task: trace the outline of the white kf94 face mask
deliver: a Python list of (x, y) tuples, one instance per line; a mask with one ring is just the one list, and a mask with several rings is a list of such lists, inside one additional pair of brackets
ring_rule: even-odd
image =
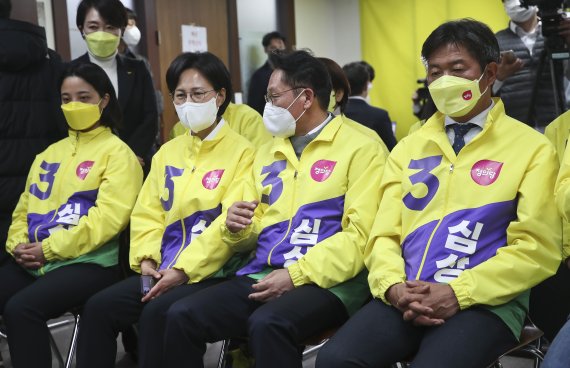
[(188, 101), (181, 105), (174, 104), (176, 111), (182, 125), (193, 132), (197, 133), (210, 127), (215, 121), (217, 116), (218, 108), (216, 104), (217, 96), (217, 95), (208, 101), (203, 103), (197, 103)]
[(288, 110), (302, 94), (305, 90), (304, 88), (287, 108), (276, 106), (269, 102), (266, 103), (263, 114), (263, 120), (264, 124), (271, 135), (282, 138), (287, 138), (293, 136), (295, 133), (296, 123), (303, 115), (306, 111), (306, 108), (296, 120)]

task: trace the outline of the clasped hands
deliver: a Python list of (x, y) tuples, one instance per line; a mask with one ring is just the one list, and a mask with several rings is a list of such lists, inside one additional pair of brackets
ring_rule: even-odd
[(149, 301), (165, 293), (175, 287), (187, 283), (189, 279), (185, 272), (174, 268), (157, 271), (157, 263), (149, 259), (144, 259), (141, 263), (141, 275), (150, 275), (156, 280), (156, 284), (151, 289), (141, 300), (143, 302)]
[(20, 243), (14, 248), (13, 255), (17, 263), (21, 266), (28, 269), (34, 270), (39, 268), (43, 266), (46, 262), (42, 247), (42, 242), (36, 242), (34, 243)]
[(387, 300), (396, 308), (402, 312), (404, 321), (412, 321), (415, 325), (422, 326), (437, 326), (442, 324), (459, 311), (459, 305), (452, 288), (446, 284), (433, 283), (416, 280), (396, 284), (390, 287), (386, 293)]

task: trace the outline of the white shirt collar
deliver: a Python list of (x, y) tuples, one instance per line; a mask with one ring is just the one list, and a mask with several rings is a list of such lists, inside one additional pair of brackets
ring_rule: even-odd
[(221, 129), (225, 122), (223, 118), (222, 118), (215, 128), (204, 138), (204, 141), (209, 141), (214, 140), (216, 136)]
[[(486, 122), (488, 114), (493, 107), (495, 105), (493, 100), (490, 101), (492, 102), (488, 108), (482, 111), (482, 112), (475, 116), (470, 120), (465, 123), (471, 123), (483, 128)], [(457, 121), (453, 120), (453, 118), (446, 115), (444, 120), (445, 124), (445, 128), (446, 127), (450, 125), (458, 123)]]
[(361, 96), (350, 96), (349, 99), (356, 99), (364, 101), (368, 103), (368, 101), (366, 100), (367, 99)]
[(308, 135), (313, 134), (323, 128), (323, 126), (331, 120), (331, 119), (335, 116), (329, 113), (324, 121), (312, 130), (305, 135)]
[(537, 22), (537, 26), (532, 30), (530, 32), (526, 32), (522, 27), (518, 26), (515, 22), (511, 21), (509, 23), (509, 27), (511, 31), (520, 37), (529, 36), (537, 34), (542, 31), (541, 30), (541, 22), (539, 21)]

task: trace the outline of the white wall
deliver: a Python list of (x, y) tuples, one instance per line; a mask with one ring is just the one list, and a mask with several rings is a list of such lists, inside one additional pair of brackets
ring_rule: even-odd
[(263, 35), (277, 29), (275, 2), (266, 0), (237, 0), (238, 31), (239, 37), (239, 44), (242, 84), (241, 88), (234, 86), (236, 91), (241, 89), (244, 94), (244, 99), (247, 100), (247, 91), (249, 84), (249, 79), (255, 70), (265, 63), (267, 57), (264, 51), (261, 43)]
[[(67, 0), (67, 6), (68, 22), (70, 42), (71, 58), (72, 60), (78, 57), (87, 52), (87, 48), (85, 42), (82, 37), (81, 34), (76, 25), (76, 16), (77, 8), (81, 0)], [(121, 0), (124, 6), (136, 11), (134, 8), (133, 0)]]
[(37, 4), (38, 19), (38, 25), (44, 28), (46, 32), (46, 36), (48, 47), (55, 50), (55, 40), (53, 19), (52, 2), (44, 0), (38, 0), (36, 4)]
[(296, 49), (302, 49), (307, 48), (312, 50), (315, 56), (331, 58), (341, 65), (362, 59), (361, 50), (360, 25), (359, 0), (295, 0)]

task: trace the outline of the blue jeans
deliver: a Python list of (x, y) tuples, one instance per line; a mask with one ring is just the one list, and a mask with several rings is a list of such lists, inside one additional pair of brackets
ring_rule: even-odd
[(550, 347), (541, 368), (566, 368), (570, 366), (570, 320), (565, 323), (565, 324), (556, 336)]

